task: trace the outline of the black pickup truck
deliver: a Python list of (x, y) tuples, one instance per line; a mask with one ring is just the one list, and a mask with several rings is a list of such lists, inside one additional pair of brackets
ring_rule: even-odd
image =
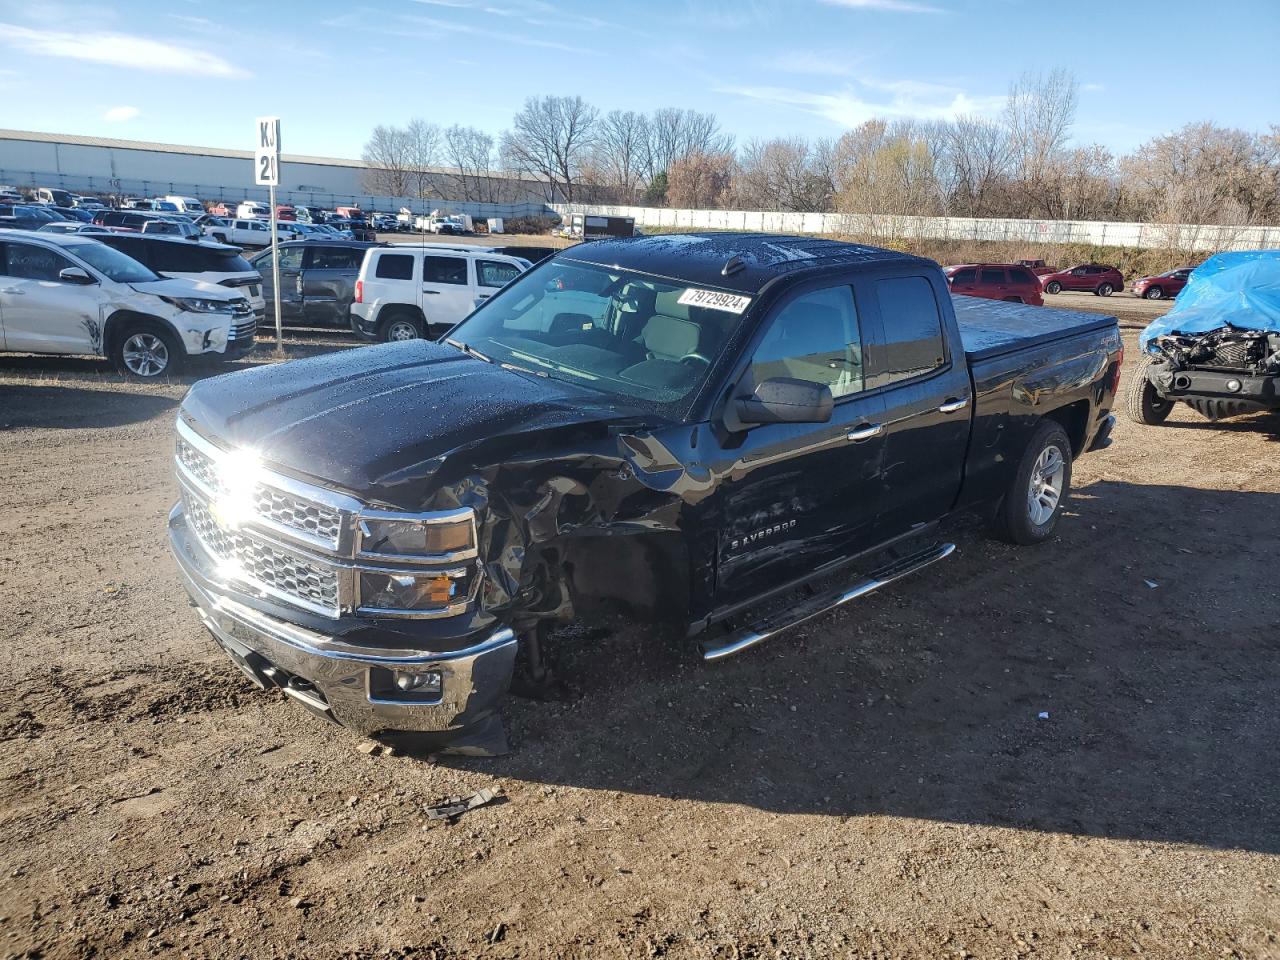
[(1113, 317), (951, 296), (936, 263), (891, 251), (818, 239), (744, 234), (708, 234), (604, 240), (560, 252), (512, 282), (437, 343), (420, 341), (376, 346), (216, 377), (194, 385), (178, 414), (176, 460), (182, 498), (168, 520), (172, 548), (199, 617), (248, 676), (363, 734), (413, 732), (434, 749), (493, 754), (507, 749), (498, 710), (519, 661), (522, 680), (541, 677), (549, 628), (568, 621), (625, 616), (679, 624), (714, 661), (949, 555), (953, 545), (936, 541), (937, 522), (958, 511), (985, 511), (997, 535), (1023, 545), (1048, 540), (1058, 521), (1075, 457), (1108, 444), (1123, 348)]

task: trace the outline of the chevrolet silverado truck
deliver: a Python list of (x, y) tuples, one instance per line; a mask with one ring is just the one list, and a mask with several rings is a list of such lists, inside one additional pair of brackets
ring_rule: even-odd
[(984, 511), (998, 536), (1026, 546), (1052, 538), (1078, 456), (1108, 444), (1123, 349), (1114, 317), (952, 296), (937, 263), (892, 251), (819, 239), (745, 234), (696, 234), (596, 241), (561, 252), (509, 283), (437, 342), (415, 341), (369, 347), (203, 380), (185, 397), (177, 421), (176, 466), (182, 494), (168, 521), (172, 550), (199, 617), (222, 648), (255, 681), (365, 735), (410, 734), (434, 749), (493, 755), (507, 750), (498, 709), (513, 679), (543, 676), (556, 625), (619, 617), (677, 626), (707, 661), (719, 660), (948, 556), (955, 547), (938, 539), (938, 522), (961, 511)]

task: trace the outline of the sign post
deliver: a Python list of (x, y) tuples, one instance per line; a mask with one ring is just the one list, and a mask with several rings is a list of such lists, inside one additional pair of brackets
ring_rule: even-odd
[(275, 328), (276, 332), (276, 359), (284, 359), (282, 328), (278, 235), (276, 217), (276, 188), (279, 183), (280, 121), (279, 117), (258, 117), (256, 123), (256, 132), (254, 166), (255, 184), (269, 186), (269, 214), (271, 237)]

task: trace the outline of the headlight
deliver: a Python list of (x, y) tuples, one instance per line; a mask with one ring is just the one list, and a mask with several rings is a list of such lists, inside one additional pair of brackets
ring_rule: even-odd
[(233, 312), (233, 304), (229, 301), (218, 300), (203, 298), (189, 298), (161, 296), (162, 300), (183, 310), (195, 313), (212, 314)]
[(390, 514), (376, 516), (364, 514), (359, 522), (361, 555), (402, 559), (413, 558), (436, 560), (443, 558), (454, 560), (475, 554), (476, 546), (474, 515), (470, 508), (415, 517), (401, 517)]
[(360, 608), (365, 611), (412, 611), (435, 610), (463, 601), (465, 597), (465, 571), (436, 571), (422, 574), (388, 573), (360, 571)]

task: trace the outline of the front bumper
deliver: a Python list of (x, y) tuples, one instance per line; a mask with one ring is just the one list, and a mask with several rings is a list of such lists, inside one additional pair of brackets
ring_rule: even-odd
[[(224, 652), (260, 687), (276, 687), (307, 708), (363, 735), (403, 732), (420, 733), (431, 748), (492, 756), (507, 752), (498, 710), (510, 684), (518, 641), (510, 628), (499, 628), (468, 648), (442, 653), (429, 650), (384, 649), (359, 646), (269, 615), (236, 600), (188, 530), (181, 508), (175, 508), (169, 519), (170, 544), (186, 588), (200, 618)], [(395, 673), (439, 673), (439, 693), (428, 695), (401, 692), (394, 682)]]

